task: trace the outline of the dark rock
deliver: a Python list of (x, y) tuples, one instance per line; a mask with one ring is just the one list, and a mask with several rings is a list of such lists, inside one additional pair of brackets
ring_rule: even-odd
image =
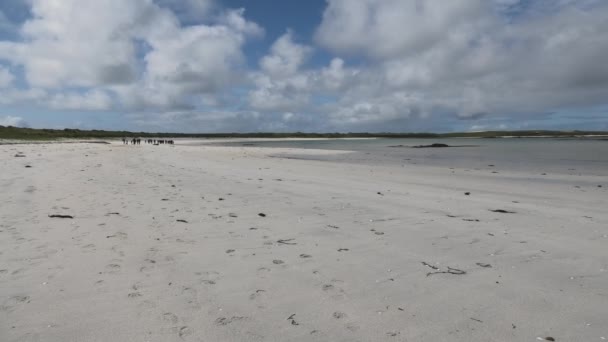
[(413, 146), (413, 148), (439, 148), (450, 147), (449, 145), (441, 143), (434, 143), (430, 145), (421, 145)]

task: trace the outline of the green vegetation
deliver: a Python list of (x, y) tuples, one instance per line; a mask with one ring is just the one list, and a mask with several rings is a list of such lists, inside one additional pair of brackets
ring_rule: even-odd
[(516, 131), (497, 131), (450, 133), (331, 133), (304, 133), (300, 132), (286, 133), (210, 133), (198, 134), (176, 133), (160, 133), (117, 131), (91, 130), (67, 129), (62, 130), (48, 129), (38, 129), (0, 126), (0, 139), (21, 140), (37, 140), (76, 139), (119, 139), (125, 137), (137, 137), (144, 138), (148, 137), (197, 138), (351, 138), (355, 137), (362, 138), (380, 137), (385, 138), (452, 138), (459, 137), (482, 138), (497, 138), (506, 136), (525, 137), (537, 137), (541, 136), (560, 137), (577, 137), (593, 135), (608, 135), (608, 132), (592, 131), (552, 131), (538, 130)]

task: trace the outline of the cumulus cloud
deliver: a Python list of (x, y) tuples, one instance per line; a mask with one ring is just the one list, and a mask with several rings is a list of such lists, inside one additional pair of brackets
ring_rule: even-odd
[(4, 126), (23, 127), (29, 127), (28, 123), (22, 118), (17, 116), (6, 116), (4, 117), (0, 117), (0, 126)]
[(292, 33), (288, 31), (274, 42), (270, 49), (270, 53), (260, 60), (261, 72), (253, 73), (251, 77), (256, 87), (249, 95), (249, 100), (251, 107), (257, 110), (276, 111), (288, 111), (301, 108), (309, 99), (311, 82), (310, 75), (302, 71), (301, 68), (308, 58), (312, 51), (311, 47), (294, 42)]
[[(356, 3), (344, 0), (330, 0), (316, 35), (316, 42), (336, 53), (366, 56), (375, 63), (359, 75), (371, 85), (364, 91), (376, 98), (379, 94), (406, 94), (414, 101), (402, 102), (387, 101), (383, 106), (373, 106), (370, 101), (352, 101), (348, 108), (337, 109), (340, 116), (355, 119), (365, 117), (382, 117), (383, 107), (390, 103), (404, 115), (410, 111), (422, 108), (456, 114), (464, 118), (476, 118), (494, 113), (542, 112), (557, 107), (604, 104), (608, 95), (608, 67), (600, 57), (608, 52), (608, 6), (606, 2), (586, 1), (534, 2), (534, 15), (522, 16), (516, 20), (504, 12), (525, 4), (517, 0), (467, 1), (363, 0)], [(358, 99), (365, 95), (358, 90)]]
[(402, 57), (429, 49), (444, 41), (447, 35), (456, 34), (451, 31), (455, 27), (461, 30), (476, 30), (482, 25), (485, 18), (480, 15), (489, 2), (484, 0), (419, 1), (415, 0), (361, 0), (356, 2), (347, 0), (330, 0), (323, 16), (323, 20), (317, 32), (317, 40), (322, 44), (336, 51), (350, 53), (361, 53), (376, 58)]
[[(108, 108), (107, 95), (102, 102), (99, 94), (110, 93), (117, 99), (117, 104), (130, 108), (162, 107), (166, 108), (195, 106), (193, 97), (214, 94), (226, 88), (234, 79), (244, 60), (241, 48), (247, 38), (263, 34), (263, 30), (255, 23), (245, 20), (243, 10), (233, 10), (223, 11), (205, 22), (183, 26), (171, 8), (175, 6), (206, 7), (207, 2), (193, 0), (186, 2), (136, 0), (128, 1), (116, 0), (90, 1), (85, 7), (78, 0), (31, 0), (32, 17), (21, 26), (22, 41), (0, 41), (0, 58), (23, 68), (28, 86), (59, 93), (47, 102), (53, 107), (57, 107), (61, 99), (67, 100), (67, 107), (75, 107), (81, 102), (82, 109)], [(63, 96), (65, 89), (80, 89), (83, 100), (75, 100), (77, 95)], [(94, 101), (90, 94), (96, 94)]]
[(513, 120), (561, 109), (584, 109), (608, 104), (608, 64), (603, 61), (608, 53), (608, 2), (599, 0), (327, 0), (327, 6), (311, 41), (290, 29), (275, 40), (254, 66), (248, 67), (244, 51), (248, 42), (264, 36), (264, 28), (248, 19), (244, 9), (224, 9), (214, 0), (90, 0), (85, 7), (77, 0), (29, 0), (32, 16), (17, 28), (21, 39), (0, 41), (0, 104), (31, 103), (54, 109), (85, 110), (110, 110), (134, 113), (127, 117), (142, 127), (179, 127), (185, 130), (377, 130), (403, 131), (424, 120), (433, 123), (422, 127), (445, 127), (445, 122), (460, 121), (460, 127), (481, 127), (479, 121), (509, 117)]

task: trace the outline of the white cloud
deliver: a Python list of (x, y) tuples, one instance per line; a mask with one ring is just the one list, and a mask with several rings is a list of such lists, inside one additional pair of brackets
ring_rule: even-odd
[(4, 126), (23, 127), (29, 127), (29, 126), (26, 121), (22, 118), (17, 116), (7, 116), (3, 117), (0, 117), (0, 126)]
[[(81, 103), (84, 109), (108, 107), (106, 101), (97, 96), (93, 101), (90, 94), (113, 93), (118, 100), (118, 104), (134, 108), (166, 108), (196, 106), (198, 97), (211, 97), (233, 83), (244, 61), (241, 49), (247, 38), (260, 36), (264, 31), (256, 24), (244, 19), (244, 10), (231, 10), (220, 13), (207, 24), (181, 25), (175, 13), (148, 0), (117, 0), (89, 1), (85, 7), (77, 0), (32, 0), (33, 18), (25, 22), (21, 28), (24, 40), (20, 42), (0, 42), (0, 58), (23, 67), (28, 86), (62, 93), (71, 88), (83, 89), (80, 93), (67, 96), (59, 95), (49, 101), (52, 107), (58, 107), (57, 99), (69, 100), (66, 106), (71, 108)], [(190, 5), (205, 6), (202, 1), (191, 1)], [(163, 5), (169, 5), (169, 1), (163, 1)], [(74, 100), (76, 96), (85, 100)]]
[(21, 89), (9, 88), (3, 89), (0, 98), (0, 104), (8, 105), (18, 103), (42, 103), (48, 97), (48, 93), (46, 90), (38, 88)]
[(13, 75), (9, 70), (5, 68), (0, 65), (0, 89), (5, 88), (6, 88), (11, 85), (14, 80), (14, 76)]
[(83, 94), (77, 93), (59, 93), (52, 96), (47, 102), (49, 107), (55, 109), (82, 110), (90, 110), (94, 111), (101, 110), (109, 110), (112, 106), (112, 99), (106, 92), (99, 90), (92, 90)]
[[(333, 117), (338, 117), (348, 123), (377, 119), (389, 121), (396, 116), (407, 117), (409, 112), (426, 112), (436, 110), (466, 118), (476, 118), (497, 113), (533, 113), (572, 106), (605, 104), (608, 97), (608, 66), (600, 56), (608, 55), (608, 3), (593, 1), (562, 1), (558, 4), (545, 0), (534, 3), (535, 15), (522, 16), (512, 23), (500, 12), (511, 6), (520, 6), (519, 1), (470, 1), (364, 0), (356, 2), (344, 0), (329, 0), (322, 22), (316, 34), (316, 41), (334, 52), (366, 57), (373, 62), (358, 73), (355, 82), (347, 82)], [(408, 101), (394, 101), (400, 98), (408, 98)]]
[[(510, 117), (516, 121), (532, 114), (567, 108), (586, 108), (608, 104), (608, 65), (603, 61), (608, 54), (608, 2), (597, 0), (427, 0), (327, 0), (327, 7), (311, 44), (289, 30), (275, 41), (256, 66), (248, 69), (243, 50), (248, 42), (263, 36), (264, 28), (246, 19), (245, 9), (226, 10), (213, 0), (90, 0), (85, 7), (79, 0), (29, 0), (33, 16), (17, 28), (22, 38), (18, 41), (0, 41), (0, 61), (9, 68), (0, 67), (1, 104), (27, 103), (55, 109), (106, 110), (138, 112), (130, 118), (149, 128), (156, 121), (160, 127), (203, 127), (221, 130), (291, 129), (330, 130), (407, 130), (409, 122), (424, 120), (440, 122), (464, 119), (478, 120), (482, 117)], [(320, 64), (314, 53), (321, 57), (330, 52), (328, 60)], [(461, 124), (466, 128), (479, 122)]]
[(274, 42), (268, 55), (264, 56), (260, 61), (261, 72), (253, 73), (251, 77), (256, 87), (249, 95), (249, 103), (255, 110), (280, 111), (287, 111), (298, 108), (309, 101), (311, 78), (306, 72), (302, 72), (301, 68), (304, 64), (312, 51), (311, 47), (294, 42), (292, 33), (288, 31)]
[[(357, 1), (343, 0), (330, 0), (323, 16), (323, 20), (317, 32), (317, 40), (323, 45), (333, 50), (348, 53), (360, 53), (377, 58), (387, 58), (415, 54), (419, 51), (428, 49), (442, 42), (449, 35), (455, 35), (460, 34), (462, 30), (477, 30), (482, 26), (484, 17), (480, 15), (489, 2), (484, 0), (421, 1), (417, 0), (361, 0)], [(458, 28), (458, 32), (453, 32), (454, 28)]]
[(310, 56), (312, 50), (309, 46), (298, 44), (293, 41), (293, 35), (291, 31), (288, 31), (274, 42), (270, 49), (270, 54), (261, 59), (260, 64), (262, 71), (271, 76), (279, 78), (291, 76), (297, 72)]

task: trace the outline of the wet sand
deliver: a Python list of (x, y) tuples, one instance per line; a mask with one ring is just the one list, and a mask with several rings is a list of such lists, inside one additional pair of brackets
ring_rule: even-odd
[(501, 170), (498, 164), (477, 169), (451, 168), (421, 163), (385, 164), (358, 159), (356, 163), (340, 162), (349, 152), (333, 151), (180, 145), (175, 146), (74, 144), (0, 145), (0, 341), (539, 341), (601, 341), (608, 338), (606, 315), (608, 302), (608, 181), (578, 166), (576, 175), (547, 173)]

